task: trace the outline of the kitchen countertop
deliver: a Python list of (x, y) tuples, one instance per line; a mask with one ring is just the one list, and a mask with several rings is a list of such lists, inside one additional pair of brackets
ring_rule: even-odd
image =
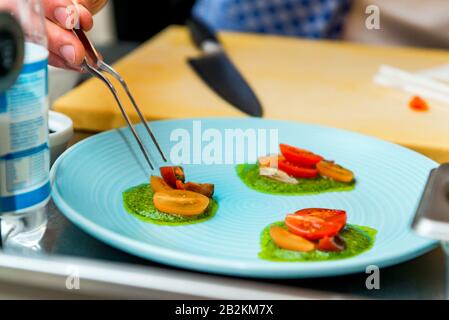
[[(413, 95), (398, 90), (375, 85), (372, 80), (382, 64), (387, 64), (413, 73), (447, 64), (449, 60), (449, 52), (445, 50), (373, 46), (337, 41), (315, 41), (291, 37), (241, 33), (223, 32), (220, 36), (227, 53), (248, 81), (263, 105), (265, 118), (294, 121), (335, 127), (370, 135), (414, 149), (439, 162), (449, 161), (449, 105), (429, 100), (430, 110), (426, 112), (414, 112), (407, 106)], [(186, 59), (200, 55), (191, 42), (187, 29), (179, 26), (171, 26), (118, 61), (113, 65), (127, 82), (146, 119), (153, 120), (201, 117), (240, 117), (245, 116), (219, 97), (203, 83), (187, 64)], [(112, 96), (98, 79), (90, 79), (54, 102), (54, 109), (70, 116), (74, 121), (76, 128), (81, 130), (100, 131), (123, 126), (124, 122)], [(138, 119), (130, 104), (125, 103), (132, 119)]]

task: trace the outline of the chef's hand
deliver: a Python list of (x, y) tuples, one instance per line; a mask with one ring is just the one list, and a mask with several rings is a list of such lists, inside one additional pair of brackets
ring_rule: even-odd
[(106, 4), (108, 0), (77, 0), (78, 5), (74, 6), (72, 0), (43, 0), (42, 2), (44, 7), (46, 19), (45, 23), (47, 28), (50, 55), (49, 56), (49, 63), (54, 66), (62, 68), (78, 70), (85, 56), (85, 51), (82, 45), (76, 36), (72, 33), (71, 29), (79, 25), (83, 30), (88, 31), (93, 27), (93, 15), (99, 11)]

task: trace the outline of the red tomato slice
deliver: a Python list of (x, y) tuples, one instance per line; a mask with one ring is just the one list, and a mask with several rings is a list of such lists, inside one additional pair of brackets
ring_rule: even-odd
[(288, 161), (297, 166), (303, 167), (314, 168), (316, 164), (324, 159), (320, 156), (315, 154), (309, 151), (301, 149), (288, 145), (284, 144), (280, 144), (280, 150), (282, 154)]
[(286, 225), (289, 231), (295, 234), (303, 237), (307, 239), (312, 241), (321, 239), (325, 237), (332, 237), (338, 234), (339, 231), (337, 226), (322, 219), (304, 216), (292, 215), (288, 215), (285, 220)]
[(345, 245), (343, 240), (337, 236), (338, 237), (331, 237), (333, 238), (325, 237), (321, 239), (320, 238), (317, 248), (318, 250), (328, 252), (340, 252), (344, 250), (345, 249)]
[(176, 180), (176, 188), (179, 190), (185, 190), (185, 186), (183, 182), (180, 180)]
[(182, 167), (172, 166), (169, 166), (165, 167), (161, 167), (160, 170), (161, 175), (165, 182), (171, 186), (171, 187), (176, 189), (177, 188), (176, 181), (179, 180), (183, 182), (185, 181), (185, 176)]
[(284, 160), (280, 158), (278, 161), (278, 169), (279, 169), (285, 172), (289, 175), (296, 178), (304, 178), (309, 179), (317, 177), (319, 173), (317, 169), (299, 167), (293, 164), (286, 160)]
[(329, 222), (333, 223), (339, 226), (339, 231), (345, 227), (347, 220), (347, 213), (343, 210), (326, 209), (318, 208), (310, 208), (308, 209), (299, 210), (295, 214), (297, 215), (313, 217), (317, 217)]
[(303, 237), (309, 240), (318, 240), (327, 237), (334, 237), (342, 230), (346, 223), (346, 212), (341, 210), (319, 209), (304, 209), (306, 210), (301, 210), (294, 214), (291, 214), (286, 217), (285, 222), (290, 232)]

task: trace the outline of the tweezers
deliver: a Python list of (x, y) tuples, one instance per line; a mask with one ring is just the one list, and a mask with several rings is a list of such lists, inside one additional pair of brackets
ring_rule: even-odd
[(168, 161), (156, 138), (149, 126), (138, 106), (126, 83), (119, 73), (105, 62), (83, 30), (79, 29), (73, 29), (74, 34), (77, 36), (83, 45), (86, 51), (86, 56), (81, 67), (102, 81), (109, 89), (113, 95), (127, 124), (140, 148), (146, 161), (151, 169), (154, 170), (154, 167), (149, 155), (142, 141), (124, 107), (116, 89), (112, 83), (103, 73), (103, 72), (111, 75), (121, 84), (139, 117), (147, 132), (151, 138), (164, 162)]

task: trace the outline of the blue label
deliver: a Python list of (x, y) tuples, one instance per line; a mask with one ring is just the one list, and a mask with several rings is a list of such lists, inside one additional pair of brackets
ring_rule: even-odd
[[(48, 79), (48, 59), (40, 61), (33, 63), (24, 65), (22, 69), (21, 74), (28, 74), (36, 72), (43, 70), (45, 71), (45, 79)], [(46, 81), (45, 84), (45, 94), (48, 95), (49, 91), (48, 85), (48, 81)]]
[(48, 110), (48, 51), (44, 48), (34, 44), (26, 43), (27, 55), (32, 63), (25, 63), (14, 85), (5, 92), (0, 93), (0, 131), (6, 134), (0, 138), (0, 213), (20, 211), (25, 212), (27, 208), (36, 207), (45, 202), (49, 198), (51, 187), (49, 181), (50, 154), (48, 144), (48, 134), (46, 114)]
[(47, 69), (48, 64), (48, 60), (45, 59), (34, 63), (26, 64), (23, 67), (21, 71), (21, 75), (22, 74), (34, 73), (34, 72), (42, 70)]
[(18, 152), (12, 153), (2, 156), (0, 156), (0, 160), (9, 160), (18, 159), (23, 157), (27, 157), (33, 155), (42, 151), (48, 149), (48, 145), (46, 143), (37, 147), (30, 149)]
[(42, 202), (49, 198), (51, 190), (50, 184), (48, 181), (46, 184), (39, 188), (35, 190), (22, 194), (12, 196), (4, 197), (0, 197), (0, 212), (9, 212), (21, 210), (37, 205)]

